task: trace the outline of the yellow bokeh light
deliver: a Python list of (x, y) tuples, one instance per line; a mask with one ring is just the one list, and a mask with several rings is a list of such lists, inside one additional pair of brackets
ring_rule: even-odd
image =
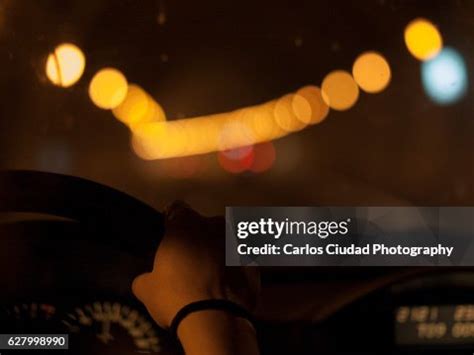
[(106, 68), (102, 69), (94, 75), (89, 86), (89, 95), (94, 104), (100, 108), (105, 109), (113, 109), (119, 106), (123, 102), (126, 97), (128, 89), (128, 84), (124, 75), (116, 69), (112, 68)]
[(148, 150), (144, 147), (143, 140), (138, 137), (137, 135), (133, 134), (132, 133), (130, 144), (133, 151), (138, 157), (144, 160), (151, 160), (156, 159), (155, 157), (150, 150)]
[(49, 80), (55, 85), (63, 87), (69, 87), (76, 83), (81, 77), (84, 71), (85, 65), (85, 57), (80, 48), (73, 44), (65, 43), (56, 47), (53, 53), (49, 54), (46, 63), (46, 74)]
[[(191, 118), (159, 121), (147, 121), (133, 126), (132, 130), (133, 138), (131, 142), (132, 148), (138, 156), (144, 159), (163, 159), (202, 154), (219, 151), (224, 151), (237, 149), (276, 139), (303, 128), (308, 124), (314, 124), (326, 118), (329, 108), (322, 98), (321, 90), (316, 87), (308, 86), (301, 89), (295, 94), (290, 94), (274, 100), (257, 105), (239, 109), (229, 112)], [(134, 109), (143, 114), (146, 104), (138, 97), (143, 97), (143, 90), (131, 84), (131, 92), (135, 92), (137, 102), (142, 102)], [(123, 104), (122, 110), (114, 110), (114, 114), (118, 116), (131, 110), (125, 109), (127, 100), (133, 100), (128, 97)]]
[(165, 158), (178, 157), (190, 155), (189, 144), (188, 130), (185, 126), (185, 120), (176, 120), (174, 121), (152, 122), (139, 125), (132, 133), (134, 134), (133, 145), (135, 152), (145, 159), (155, 159), (159, 157)]
[[(263, 104), (236, 110), (230, 112), (206, 116), (159, 122), (151, 122), (138, 125), (132, 132), (134, 136), (132, 147), (139, 156), (145, 159), (162, 159), (186, 156), (239, 148), (274, 139), (289, 134), (277, 125), (273, 113), (278, 100), (274, 100)], [(302, 125), (296, 118), (297, 125)]]
[[(301, 97), (295, 100), (295, 94), (289, 94), (279, 98), (274, 108), (274, 114), (275, 120), (279, 127), (283, 130), (287, 132), (291, 132), (300, 130), (304, 128), (307, 123), (301, 120), (297, 117), (297, 113), (301, 115), (305, 115), (311, 109), (305, 98)], [(296, 101), (298, 105), (293, 105)], [(295, 111), (294, 106), (298, 106)]]
[(155, 121), (164, 121), (166, 118), (164, 111), (160, 105), (148, 94), (140, 87), (134, 84), (129, 85), (125, 99), (118, 106), (113, 109), (113, 113), (116, 118), (127, 125), (133, 130), (137, 125), (144, 123)]
[(221, 124), (222, 126), (221, 120), (210, 118), (203, 118), (198, 124), (191, 119), (182, 119), (182, 128), (186, 133), (186, 141), (182, 148), (182, 155), (193, 154), (210, 151), (217, 150), (220, 128)]
[(323, 99), (321, 91), (318, 87), (314, 86), (305, 86), (297, 91), (295, 96), (294, 96), (292, 105), (297, 117), (305, 123), (308, 124), (317, 124), (325, 119), (329, 112), (329, 107)]
[(243, 110), (242, 116), (242, 120), (250, 127), (257, 142), (262, 142), (270, 140), (280, 136), (286, 134), (284, 130), (275, 122), (274, 116), (274, 112), (277, 101), (273, 100), (264, 104), (247, 108)]
[(312, 108), (307, 98), (297, 93), (292, 97), (292, 109), (297, 119), (306, 125), (310, 123), (312, 115)]
[(254, 137), (251, 129), (241, 120), (233, 119), (226, 122), (220, 130), (219, 134), (218, 145), (218, 150), (223, 151), (243, 146), (243, 142), (248, 143), (244, 145), (251, 145), (255, 143), (255, 137)]
[(412, 21), (408, 24), (405, 30), (404, 35), (405, 42), (408, 49), (413, 56), (418, 59), (424, 61), (432, 58), (438, 54), (442, 48), (443, 44), (442, 36), (436, 27), (430, 21), (420, 18)]
[(366, 52), (359, 56), (354, 63), (352, 71), (354, 79), (362, 90), (369, 93), (377, 93), (383, 91), (389, 83), (391, 78), (391, 72), (389, 64), (381, 54), (374, 52)]
[(357, 85), (352, 76), (347, 71), (337, 70), (328, 74), (324, 79), (322, 85), (322, 96), (327, 105), (335, 110), (343, 111), (352, 107), (356, 102), (359, 96), (359, 90)]

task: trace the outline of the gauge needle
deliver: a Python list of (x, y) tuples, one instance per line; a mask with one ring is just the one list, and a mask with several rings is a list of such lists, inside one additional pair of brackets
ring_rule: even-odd
[(110, 328), (111, 324), (109, 320), (107, 320), (102, 322), (102, 333), (98, 334), (97, 336), (104, 344), (108, 344), (109, 341), (114, 340), (114, 339), (111, 333), (110, 332)]

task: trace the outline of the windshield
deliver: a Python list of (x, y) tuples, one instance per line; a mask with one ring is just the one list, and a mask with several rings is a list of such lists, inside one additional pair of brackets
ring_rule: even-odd
[[(403, 1), (397, 0), (335, 1), (243, 1), (238, 5), (223, 1), (68, 1), (24, 2), (6, 0), (0, 1), (0, 90), (2, 98), (0, 126), (0, 167), (50, 171), (85, 177), (125, 191), (159, 208), (175, 198), (184, 200), (206, 213), (221, 213), (226, 205), (325, 205), (384, 204), (459, 205), (472, 203), (472, 104), (470, 88), (474, 3), (469, 1)], [(302, 123), (297, 127), (282, 118), (277, 132), (266, 130), (259, 138), (244, 125), (208, 139), (203, 136), (222, 116), (206, 116), (271, 102), (255, 115), (285, 115), (288, 106), (279, 106), (281, 97), (288, 101)], [(126, 119), (138, 110), (144, 118), (151, 106), (154, 120), (171, 122), (198, 117), (203, 120), (184, 123), (187, 133), (183, 137), (180, 122), (163, 132), (157, 126), (150, 141), (133, 141), (134, 126)], [(324, 89), (314, 106), (305, 94), (287, 97), (308, 85), (313, 90)], [(314, 123), (304, 118), (309, 108), (314, 115), (316, 104), (320, 112)]]

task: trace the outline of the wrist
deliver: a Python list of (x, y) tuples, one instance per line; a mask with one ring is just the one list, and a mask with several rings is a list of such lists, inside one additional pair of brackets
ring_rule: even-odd
[[(206, 291), (197, 292), (192, 294), (183, 292), (177, 292), (162, 294), (155, 298), (162, 301), (154, 302), (155, 317), (154, 318), (158, 323), (161, 326), (166, 329), (170, 328), (171, 324), (173, 320), (181, 310), (191, 304), (208, 300), (219, 300), (231, 302), (242, 307), (242, 308), (247, 309), (239, 299), (229, 292), (223, 292), (219, 290), (204, 290)], [(177, 294), (182, 295), (177, 298)], [(210, 309), (214, 307), (206, 307)]]
[(202, 353), (202, 349), (206, 349), (206, 355), (222, 354), (222, 349), (229, 345), (229, 339), (235, 339), (236, 343), (234, 345), (236, 348), (242, 346), (240, 341), (255, 343), (256, 349), (256, 332), (252, 323), (246, 319), (235, 315), (224, 310), (206, 309), (188, 314), (182, 321), (177, 330), (177, 334), (186, 354)]
[(170, 331), (174, 337), (177, 337), (177, 330), (181, 322), (187, 317), (192, 314), (208, 310), (217, 310), (225, 312), (236, 317), (246, 319), (251, 325), (254, 321), (254, 319), (250, 312), (240, 305), (231, 301), (223, 299), (208, 299), (191, 303), (185, 306), (177, 312), (172, 321), (170, 327)]

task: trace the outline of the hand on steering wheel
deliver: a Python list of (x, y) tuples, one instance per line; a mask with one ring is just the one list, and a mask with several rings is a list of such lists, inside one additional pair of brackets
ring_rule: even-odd
[(153, 270), (137, 277), (133, 284), (133, 292), (145, 305), (150, 313), (157, 323), (166, 328), (170, 325), (173, 318), (180, 309), (193, 302), (210, 299), (220, 299), (229, 300), (242, 306), (252, 312), (255, 308), (260, 285), (258, 268), (251, 268), (225, 267), (225, 221), (223, 217), (205, 218), (183, 203), (177, 201), (168, 210), (166, 223), (166, 233), (156, 253)]

